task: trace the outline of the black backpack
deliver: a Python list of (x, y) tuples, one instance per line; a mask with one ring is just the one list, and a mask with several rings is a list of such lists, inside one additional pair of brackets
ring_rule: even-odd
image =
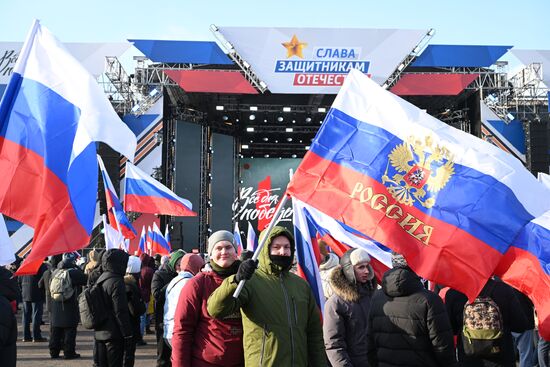
[(108, 319), (108, 313), (106, 305), (104, 301), (103, 291), (100, 283), (97, 283), (92, 286), (87, 288), (80, 294), (78, 302), (79, 302), (79, 306), (81, 322), (84, 328), (89, 329), (96, 329), (102, 326)]

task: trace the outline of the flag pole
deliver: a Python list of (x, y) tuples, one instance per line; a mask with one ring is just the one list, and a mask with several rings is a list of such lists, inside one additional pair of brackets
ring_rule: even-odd
[[(289, 196), (285, 193), (282, 198), (276, 211), (273, 216), (271, 221), (266, 231), (266, 233), (263, 237), (255, 250), (252, 260), (256, 261), (258, 259), (259, 255), (269, 236), (273, 228), (278, 222), (280, 218), (279, 218), (282, 214), (282, 210)], [(244, 286), (246, 280), (241, 280), (238, 285), (233, 295), (234, 298), (238, 298), (238, 297)]]

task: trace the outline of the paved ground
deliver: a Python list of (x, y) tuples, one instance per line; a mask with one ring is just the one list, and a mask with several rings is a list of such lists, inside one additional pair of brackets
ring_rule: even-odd
[[(79, 326), (77, 335), (76, 346), (76, 350), (82, 357), (76, 360), (70, 360), (66, 361), (62, 359), (54, 360), (50, 359), (48, 346), (48, 342), (42, 343), (22, 342), (22, 330), (19, 316), (18, 332), (17, 355), (17, 366), (20, 367), (63, 367), (84, 366), (88, 367), (92, 366), (93, 331), (87, 330)], [(155, 366), (156, 354), (155, 335), (146, 335), (145, 340), (148, 344), (148, 346), (138, 347), (136, 351), (136, 367)], [(49, 339), (49, 324), (41, 326), (43, 336)], [(44, 321), (48, 322), (48, 317), (44, 314)]]

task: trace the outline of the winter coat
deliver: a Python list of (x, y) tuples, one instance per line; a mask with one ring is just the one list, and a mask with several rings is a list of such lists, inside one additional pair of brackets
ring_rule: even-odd
[(132, 333), (135, 337), (141, 335), (140, 325), (140, 321), (141, 315), (145, 314), (145, 305), (141, 297), (141, 293), (139, 289), (137, 278), (130, 274), (124, 277), (125, 288), (129, 311), (130, 322), (132, 326)]
[(420, 278), (413, 272), (407, 268), (395, 268), (386, 272), (382, 281), (382, 289), (377, 290), (374, 294), (371, 303), (368, 320), (367, 338), (368, 348), (367, 352), (370, 367), (411, 366), (427, 367), (434, 366), (448, 367), (456, 364), (451, 326), (443, 302), (436, 294), (423, 288)]
[(185, 271), (180, 273), (177, 277), (173, 278), (166, 289), (165, 298), (164, 313), (163, 322), (164, 328), (164, 332), (163, 337), (168, 340), (168, 342), (171, 346), (171, 341), (174, 328), (174, 318), (180, 295), (182, 290), (184, 286), (193, 276), (193, 274)]
[(155, 302), (155, 325), (162, 327), (164, 315), (163, 314), (165, 299), (166, 288), (172, 279), (178, 275), (171, 267), (167, 266), (158, 270), (154, 273), (151, 284), (151, 291), (153, 295)]
[(51, 257), (47, 266), (47, 270), (43, 273), (38, 283), (38, 287), (43, 290), (45, 294), (45, 298), (46, 302), (45, 301), (47, 311), (51, 312), (51, 301), (50, 284), (52, 272), (56, 269), (61, 259), (61, 255), (56, 255)]
[(125, 337), (133, 336), (131, 327), (128, 303), (123, 277), (125, 273), (128, 260), (128, 254), (121, 250), (110, 249), (102, 256), (102, 266), (103, 272), (95, 282), (100, 284), (103, 292), (102, 294), (105, 304), (108, 316), (108, 320), (95, 330), (95, 339), (99, 341), (114, 340), (119, 340)]
[(73, 286), (74, 292), (70, 298), (64, 302), (51, 300), (50, 308), (51, 318), (50, 322), (53, 327), (62, 327), (60, 328), (76, 327), (80, 321), (80, 317), (78, 305), (78, 301), (79, 287), (85, 285), (87, 281), (87, 278), (83, 271), (71, 262), (60, 262), (57, 270), (64, 269), (68, 269), (70, 278)]
[(154, 266), (154, 259), (150, 256), (148, 254), (142, 253), (139, 257), (142, 263), (140, 273), (140, 277), (139, 286), (142, 298), (145, 302), (149, 302), (151, 295), (151, 287), (152, 279), (154, 275), (155, 271)]
[(10, 302), (16, 300), (18, 296), (18, 288), (17, 281), (12, 277), (12, 273), (3, 267), (0, 267), (0, 355), (2, 362), (2, 366), (10, 367), (15, 366), (16, 354), (17, 330), (17, 322), (11, 306)]
[[(465, 356), (461, 337), (463, 326), (463, 310), (468, 298), (465, 295), (451, 288), (445, 295), (445, 303), (451, 322), (454, 334), (458, 336), (457, 342), (457, 348), (459, 364), (470, 367), (480, 367), (515, 366), (515, 360), (513, 340), (511, 332), (522, 332), (530, 328), (530, 322), (524, 313), (521, 305), (516, 296), (514, 289), (504, 283), (499, 281), (490, 280), (482, 290), (480, 295), (485, 296), (490, 296), (500, 309), (503, 325), (504, 338), (503, 343), (503, 352), (499, 357), (490, 359), (484, 359)], [(488, 293), (489, 288), (493, 286), (488, 283), (494, 284), (494, 288)]]
[(207, 310), (207, 301), (212, 292), (219, 287), (223, 280), (221, 276), (213, 272), (203, 272), (188, 280), (181, 292), (174, 317), (174, 331), (172, 337), (172, 364), (179, 367), (234, 366), (244, 366), (243, 337), (243, 330), (241, 314), (238, 310), (220, 320), (212, 318)]
[(350, 283), (346, 278), (340, 265), (332, 271), (330, 279), (331, 287), (334, 293), (325, 304), (323, 330), (326, 352), (332, 367), (344, 366), (348, 367), (368, 365), (367, 354), (367, 324), (371, 298), (374, 289), (366, 285), (360, 286)]
[(332, 296), (333, 292), (330, 282), (330, 276), (332, 271), (335, 267), (339, 265), (339, 260), (338, 256), (333, 253), (328, 253), (328, 254), (324, 262), (319, 265), (319, 271), (323, 289), (323, 294), (324, 292), (325, 299), (328, 299)]
[[(320, 313), (310, 287), (304, 280), (289, 272), (289, 267), (284, 268), (271, 262), (269, 254), (269, 245), (274, 238), (287, 232), (287, 237), (293, 238), (288, 231), (281, 227), (275, 226), (259, 256), (259, 266), (250, 280), (246, 282), (237, 300), (232, 295), (237, 287), (234, 274), (225, 279), (221, 285), (211, 296), (208, 302), (208, 311), (213, 317), (224, 318), (241, 310), (243, 319), (245, 362), (246, 366), (326, 366), (326, 358), (324, 349)], [(294, 241), (290, 242), (294, 254)]]
[(38, 286), (38, 283), (42, 276), (44, 272), (48, 269), (46, 264), (42, 263), (38, 271), (35, 275), (27, 275), (19, 277), (19, 281), (21, 286), (22, 294), (22, 300), (25, 302), (43, 302), (45, 299), (45, 294), (44, 289), (40, 289)]

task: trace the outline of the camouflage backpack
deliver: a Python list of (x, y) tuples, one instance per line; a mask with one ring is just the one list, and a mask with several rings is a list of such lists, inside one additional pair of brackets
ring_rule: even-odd
[(495, 286), (495, 282), (491, 282), (490, 287), (484, 296), (480, 295), (471, 303), (466, 303), (464, 307), (463, 316), (463, 330), (462, 337), (464, 352), (467, 356), (490, 357), (502, 353), (503, 326), (502, 317), (499, 307), (490, 296)]

